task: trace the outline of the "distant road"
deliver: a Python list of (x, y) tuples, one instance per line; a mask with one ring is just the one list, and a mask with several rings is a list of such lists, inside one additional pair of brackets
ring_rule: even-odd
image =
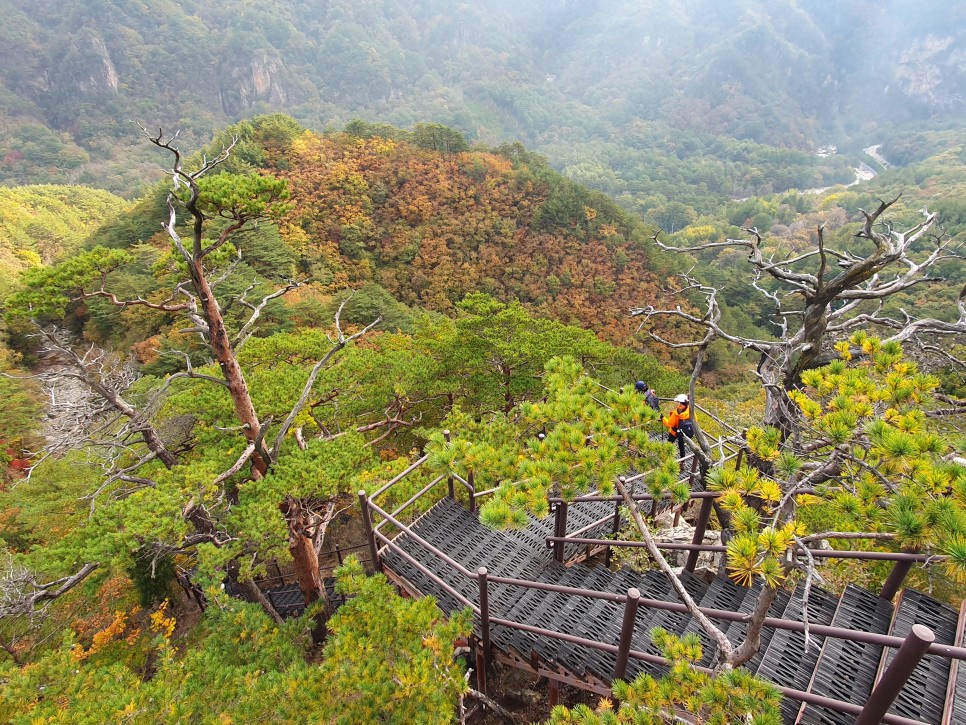
[[(853, 186), (861, 182), (870, 180), (877, 175), (875, 170), (871, 167), (864, 163), (860, 163), (859, 167), (853, 169), (854, 175), (854, 180), (844, 186), (849, 187)], [(802, 193), (809, 194), (816, 194), (823, 193), (833, 188), (833, 186), (804, 189)]]
[(883, 169), (887, 169), (891, 167), (890, 163), (878, 153), (878, 150), (882, 144), (876, 144), (863, 149), (866, 154), (873, 158), (876, 162), (880, 164)]

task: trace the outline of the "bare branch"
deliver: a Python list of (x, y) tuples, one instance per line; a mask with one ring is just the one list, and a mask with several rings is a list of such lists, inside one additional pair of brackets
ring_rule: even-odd
[(895, 540), (898, 534), (886, 532), (855, 532), (828, 531), (797, 538), (795, 539), (803, 546), (811, 542), (831, 539), (856, 540)]
[(806, 653), (810, 647), (809, 611), (808, 606), (810, 593), (813, 580), (818, 579), (821, 583), (822, 579), (817, 572), (813, 555), (803, 543), (799, 537), (795, 536), (794, 538), (799, 547), (799, 550), (803, 551), (807, 560), (805, 584), (803, 590), (802, 603), (801, 607), (802, 615), (802, 623), (804, 627), (804, 644)]
[(270, 452), (270, 459), (273, 461), (277, 460), (284, 439), (294, 420), (304, 407), (311, 393), (312, 388), (320, 372), (333, 356), (353, 340), (367, 333), (381, 321), (381, 317), (375, 320), (364, 328), (346, 338), (341, 330), (340, 317), (348, 298), (340, 304), (335, 316), (335, 326), (337, 334), (337, 338), (331, 349), (313, 367), (298, 399), (279, 429)]
[(249, 459), (256, 449), (256, 444), (252, 441), (245, 449), (233, 465), (214, 479), (211, 485), (216, 487), (220, 485), (238, 472)]
[(670, 580), (676, 593), (706, 634), (718, 645), (722, 660), (729, 667), (733, 653), (733, 646), (724, 633), (703, 613), (675, 574), (659, 549), (648, 527), (640, 513), (634, 500), (621, 479), (618, 479), (615, 484), (625, 503), (631, 513), (648, 551), (652, 559)]
[(0, 577), (0, 619), (25, 616), (32, 617), (43, 612), (48, 604), (61, 596), (81, 582), (98, 567), (99, 563), (87, 563), (75, 573), (57, 580), (43, 584), (39, 583), (34, 574), (14, 561), (13, 557), (8, 554), (4, 569)]
[(90, 292), (81, 291), (80, 297), (85, 299), (97, 297), (105, 298), (112, 304), (124, 308), (134, 306), (143, 306), (151, 309), (169, 312), (186, 311), (189, 307), (188, 303), (183, 303), (174, 305), (162, 303), (153, 303), (140, 297), (132, 300), (122, 300), (117, 297), (115, 293), (107, 291), (103, 288)]
[(302, 284), (296, 281), (291, 281), (286, 286), (275, 291), (263, 297), (260, 303), (256, 306), (247, 305), (253, 310), (250, 317), (235, 337), (231, 344), (236, 353), (247, 341), (254, 331), (254, 327), (261, 314), (266, 306), (271, 300), (279, 298), (286, 294), (292, 290), (298, 288)]
[(195, 371), (189, 355), (183, 351), (179, 350), (168, 350), (165, 354), (181, 356), (184, 359), (186, 367), (185, 371), (173, 374), (166, 379), (165, 384), (166, 388), (168, 383), (171, 379), (188, 378), (204, 380), (224, 387), (228, 386), (227, 381), (221, 378), (199, 373)]

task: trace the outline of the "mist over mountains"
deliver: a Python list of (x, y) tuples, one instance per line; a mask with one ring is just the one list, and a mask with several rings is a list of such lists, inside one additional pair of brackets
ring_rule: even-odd
[(154, 0), (145, 3), (120, 0), (0, 0), (0, 179), (5, 182), (76, 181), (129, 191), (148, 164), (131, 119), (153, 126), (179, 127), (187, 139), (207, 140), (215, 128), (257, 113), (281, 109), (311, 128), (339, 127), (354, 117), (406, 126), (421, 120), (460, 128), (470, 140), (491, 143), (518, 139), (554, 159), (553, 146), (619, 137), (643, 123), (702, 136), (720, 136), (806, 151), (832, 139), (838, 141), (915, 120), (963, 118), (966, 83), (966, 6), (941, 0), (831, 3), (820, 0), (686, 0), (672, 3), (636, 0), (481, 0), (473, 4), (441, 0), (410, 4), (394, 0)]

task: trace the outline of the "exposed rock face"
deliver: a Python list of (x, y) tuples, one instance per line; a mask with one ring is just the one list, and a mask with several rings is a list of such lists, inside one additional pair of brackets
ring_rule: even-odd
[(220, 89), (223, 111), (230, 116), (236, 116), (260, 102), (275, 107), (285, 107), (290, 99), (284, 83), (286, 69), (282, 60), (266, 52), (262, 52), (255, 55), (247, 65), (230, 68), (222, 68)]
[(59, 96), (102, 97), (106, 94), (112, 96), (117, 96), (121, 84), (120, 77), (104, 39), (97, 33), (89, 29), (84, 29), (67, 41), (60, 53), (53, 58), (48, 73), (48, 77), (41, 85)]
[[(691, 544), (694, 534), (694, 528), (683, 521), (679, 526), (661, 530), (655, 534), (661, 542)], [(699, 552), (697, 568), (718, 569), (719, 561), (721, 555), (714, 552)], [(683, 567), (687, 561), (689, 552), (685, 550), (664, 551), (665, 556), (672, 567)], [(708, 530), (705, 534), (702, 544), (709, 545), (718, 545), (720, 536), (719, 532)]]
[(101, 72), (95, 76), (91, 76), (88, 80), (90, 88), (84, 88), (83, 83), (80, 86), (81, 91), (90, 90), (94, 90), (98, 88), (109, 88), (112, 92), (117, 93), (119, 86), (119, 77), (106, 46), (102, 38), (98, 36), (95, 36), (90, 39), (95, 55), (100, 59), (100, 66)]
[(925, 104), (939, 108), (949, 107), (961, 102), (959, 82), (966, 70), (966, 49), (954, 36), (937, 36), (931, 34), (917, 40), (908, 48), (901, 53), (894, 69), (894, 77), (904, 94)]

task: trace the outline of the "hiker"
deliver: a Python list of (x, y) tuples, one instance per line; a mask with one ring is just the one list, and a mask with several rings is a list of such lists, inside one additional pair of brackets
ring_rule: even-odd
[(694, 431), (688, 397), (686, 394), (680, 394), (674, 397), (675, 407), (666, 415), (661, 420), (668, 429), (669, 441), (677, 443), (681, 460), (685, 457), (685, 446), (682, 436), (693, 437)]
[(645, 382), (640, 380), (635, 383), (635, 389), (644, 396), (646, 404), (656, 412), (660, 413), (660, 406), (658, 398)]

